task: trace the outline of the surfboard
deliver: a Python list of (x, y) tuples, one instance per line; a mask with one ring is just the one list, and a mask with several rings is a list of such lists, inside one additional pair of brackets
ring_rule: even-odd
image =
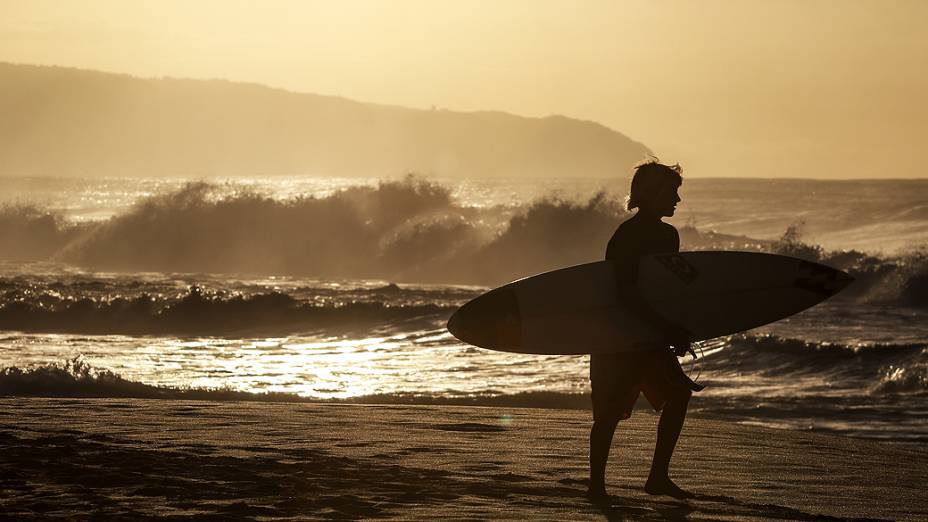
[[(602, 261), (564, 268), (521, 279), (489, 291), (464, 304), (448, 319), (447, 328), (459, 340), (483, 348), (517, 353), (558, 354), (618, 353), (651, 349), (662, 346), (663, 334), (647, 323), (623, 301), (612, 261)], [(695, 341), (737, 333), (782, 319), (813, 306), (839, 292), (854, 280), (845, 272), (823, 265), (788, 256), (762, 253), (729, 251), (694, 251), (641, 256), (637, 286), (641, 295), (656, 312), (691, 332)]]

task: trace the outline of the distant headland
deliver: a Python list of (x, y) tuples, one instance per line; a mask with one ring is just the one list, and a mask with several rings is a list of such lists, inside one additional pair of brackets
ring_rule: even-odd
[(0, 175), (35, 176), (223, 176), (278, 175), (380, 176), (417, 172), (445, 177), (599, 177), (620, 175), (650, 154), (648, 147), (600, 124), (558, 116), (531, 118), (493, 111), (465, 112), (414, 109), (358, 102), (344, 98), (293, 92), (250, 83), (166, 78), (149, 79), (73, 68), (0, 63)]

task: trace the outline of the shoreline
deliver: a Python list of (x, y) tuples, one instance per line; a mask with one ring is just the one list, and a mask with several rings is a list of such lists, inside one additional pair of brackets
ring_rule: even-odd
[[(104, 369), (101, 377), (83, 375), (93, 369), (75, 360), (67, 362), (76, 368), (44, 367), (53, 374), (36, 378), (18, 368), (13, 368), (16, 372), (3, 375), (5, 380), (0, 383), (0, 399), (16, 397), (27, 399), (105, 399), (260, 403), (340, 405), (461, 407), (543, 410), (566, 410), (578, 412), (591, 412), (590, 392), (578, 393), (531, 391), (506, 395), (490, 396), (452, 397), (414, 394), (374, 394), (343, 398), (305, 397), (285, 392), (268, 392), (264, 393), (208, 388), (188, 388), (152, 385), (125, 379)], [(698, 418), (745, 426), (804, 433), (814, 433), (858, 440), (872, 441), (904, 448), (920, 449), (926, 441), (924, 434), (916, 433), (879, 431), (879, 437), (862, 431), (863, 424), (856, 428), (850, 424), (837, 428), (816, 424), (814, 420), (800, 425), (787, 419), (768, 421), (760, 417), (748, 417), (719, 413), (713, 410), (713, 403), (706, 404), (701, 397), (699, 402), (692, 402), (687, 418)], [(650, 404), (641, 397), (635, 404), (635, 413), (655, 414)]]
[(592, 506), (585, 497), (587, 438), (591, 420), (589, 411), (508, 407), (192, 401), (145, 399), (3, 397), (0, 401), (0, 466), (3, 492), (0, 512), (16, 519), (63, 517), (79, 519), (181, 517), (253, 519), (299, 518), (492, 519), (777, 520), (847, 519), (918, 520), (928, 518), (928, 504), (922, 487), (928, 482), (928, 451), (868, 440), (746, 426), (696, 417), (688, 419), (672, 464), (673, 478), (699, 496), (688, 502), (646, 495), (642, 489), (653, 449), (657, 416), (639, 410), (617, 430), (607, 477), (612, 506)]

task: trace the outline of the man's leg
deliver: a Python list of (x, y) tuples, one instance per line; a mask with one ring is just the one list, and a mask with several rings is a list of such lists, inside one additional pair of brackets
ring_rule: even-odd
[(618, 420), (594, 420), (590, 435), (590, 475), (589, 492), (591, 495), (602, 496), (606, 496), (605, 485), (605, 470), (610, 450), (614, 432), (617, 426)]
[(645, 488), (648, 493), (655, 494), (664, 494), (679, 498), (685, 498), (692, 497), (692, 494), (680, 488), (669, 479), (669, 464), (685, 419), (691, 392), (687, 390), (682, 390), (667, 401), (663, 408), (659, 422), (656, 445), (650, 473)]

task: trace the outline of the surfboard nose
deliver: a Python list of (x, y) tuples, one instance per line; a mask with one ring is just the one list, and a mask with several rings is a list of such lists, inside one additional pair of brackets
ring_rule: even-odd
[(795, 281), (795, 285), (806, 290), (830, 297), (841, 291), (853, 282), (855, 279), (846, 272), (824, 265), (807, 261), (800, 261), (800, 275)]
[(836, 288), (835, 293), (839, 292), (851, 284), (856, 279), (847, 273), (840, 270), (836, 270), (835, 283)]

